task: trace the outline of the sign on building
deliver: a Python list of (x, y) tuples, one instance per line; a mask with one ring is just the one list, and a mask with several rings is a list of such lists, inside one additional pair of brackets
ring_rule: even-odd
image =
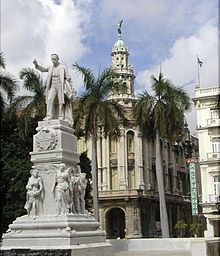
[(189, 164), (190, 180), (191, 199), (191, 205), (192, 211), (192, 215), (197, 215), (198, 213), (198, 205), (197, 194), (196, 181), (196, 177), (195, 164), (194, 162), (190, 162)]

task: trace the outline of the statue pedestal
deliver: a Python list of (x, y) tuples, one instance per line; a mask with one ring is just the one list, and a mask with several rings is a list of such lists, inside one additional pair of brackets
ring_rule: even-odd
[[(76, 151), (77, 140), (67, 122), (60, 120), (52, 120), (39, 122), (37, 129), (38, 133), (34, 135), (33, 152), (31, 152), (31, 160), (34, 165), (34, 169), (37, 170), (37, 175), (27, 184), (37, 186), (36, 181), (41, 181), (42, 187), (40, 194), (36, 197), (37, 207), (37, 214), (32, 213), (35, 209), (31, 209), (29, 216), (27, 215), (19, 217), (10, 225), (8, 230), (3, 236), (3, 245), (2, 247), (3, 255), (10, 255), (13, 249), (13, 255), (37, 255), (32, 252), (41, 250), (39, 255), (57, 255), (57, 250), (64, 253), (61, 255), (73, 255), (73, 250), (78, 256), (89, 255), (100, 255), (111, 256), (111, 245), (106, 242), (105, 233), (101, 228), (99, 222), (96, 221), (93, 216), (86, 212), (80, 212), (79, 208), (73, 206), (76, 195), (73, 186), (81, 172), (77, 165), (79, 162), (79, 156)], [(68, 209), (68, 213), (62, 213), (62, 205)], [(61, 165), (66, 167), (61, 171)], [(61, 208), (61, 213), (57, 210)], [(49, 249), (51, 254), (47, 254)], [(78, 209), (76, 213), (74, 209)]]

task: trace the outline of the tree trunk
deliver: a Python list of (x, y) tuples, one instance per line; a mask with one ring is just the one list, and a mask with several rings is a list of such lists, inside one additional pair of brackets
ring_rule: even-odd
[(99, 221), (99, 208), (98, 191), (98, 176), (97, 169), (98, 171), (97, 160), (97, 136), (95, 133), (92, 137), (92, 158), (91, 162), (92, 172), (92, 180), (93, 198), (93, 206), (94, 216), (97, 221)]
[(165, 198), (164, 181), (163, 170), (162, 159), (161, 154), (162, 154), (160, 146), (160, 140), (158, 132), (156, 134), (156, 173), (158, 188), (159, 195), (160, 213), (160, 218), (162, 233), (162, 237), (165, 238), (169, 238), (169, 228), (167, 211), (166, 206)]

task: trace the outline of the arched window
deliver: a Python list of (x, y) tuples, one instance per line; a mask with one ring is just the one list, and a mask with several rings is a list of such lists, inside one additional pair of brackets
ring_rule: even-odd
[(127, 168), (128, 174), (127, 172), (128, 178), (128, 188), (135, 188), (135, 162), (134, 145), (134, 132), (132, 131), (128, 131), (127, 134)]
[(117, 167), (110, 167), (110, 189), (113, 190), (117, 190), (118, 188), (118, 172)]
[(113, 138), (110, 137), (110, 153), (117, 153), (117, 141)]
[(134, 153), (134, 132), (130, 131), (128, 131), (127, 134), (127, 149), (128, 153)]

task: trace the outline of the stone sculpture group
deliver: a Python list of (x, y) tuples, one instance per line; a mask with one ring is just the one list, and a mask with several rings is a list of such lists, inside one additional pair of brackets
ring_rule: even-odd
[[(52, 187), (51, 192), (54, 196), (57, 204), (57, 215), (71, 214), (85, 214), (85, 195), (87, 184), (86, 174), (81, 172), (79, 164), (73, 167), (67, 168), (65, 164), (61, 163), (62, 164), (55, 164), (48, 166), (46, 166), (46, 170), (55, 170), (56, 172), (55, 179)], [(33, 216), (34, 220), (39, 214), (39, 209), (43, 203), (44, 195), (43, 183), (42, 178), (38, 175), (38, 171), (34, 166), (31, 171), (31, 175), (26, 186), (27, 192), (25, 207), (24, 207), (27, 211), (28, 216)]]

